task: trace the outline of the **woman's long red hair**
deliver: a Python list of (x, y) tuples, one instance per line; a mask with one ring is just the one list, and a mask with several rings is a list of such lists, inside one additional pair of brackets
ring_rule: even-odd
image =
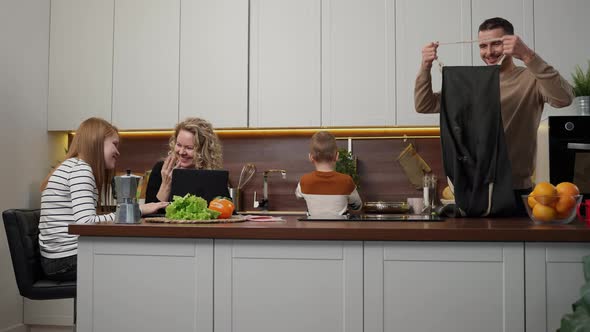
[[(110, 184), (114, 170), (107, 170), (105, 165), (104, 150), (104, 142), (106, 138), (114, 135), (118, 135), (118, 129), (104, 119), (92, 117), (82, 122), (78, 128), (66, 155), (65, 159), (73, 158), (75, 157), (83, 160), (89, 164), (92, 169), (96, 184), (99, 196), (98, 204), (101, 205), (101, 199), (106, 191), (110, 188)], [(49, 179), (58, 165), (49, 173), (41, 185), (41, 190), (44, 190), (47, 186)]]

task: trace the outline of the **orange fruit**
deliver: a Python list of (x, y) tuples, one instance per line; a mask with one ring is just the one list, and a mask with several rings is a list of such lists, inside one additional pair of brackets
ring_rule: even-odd
[(567, 211), (569, 212), (561, 213), (557, 213), (556, 219), (565, 219), (569, 217), (571, 211)]
[(540, 221), (547, 222), (554, 220), (557, 216), (557, 213), (555, 209), (549, 206), (548, 206), (541, 204), (536, 204), (533, 209), (532, 213), (535, 218)]
[(555, 188), (559, 196), (563, 195), (574, 196), (579, 195), (579, 191), (578, 187), (574, 184), (570, 182), (560, 182)]
[(528, 195), (527, 202), (530, 208), (533, 209), (536, 204), (538, 204), (534, 196), (534, 192)]
[(533, 191), (535, 198), (538, 203), (545, 205), (549, 205), (553, 203), (557, 200), (557, 190), (553, 185), (548, 182), (539, 182), (535, 187)]
[(576, 201), (574, 197), (569, 195), (562, 195), (564, 196), (559, 196), (559, 198), (555, 206), (555, 209), (558, 214), (565, 214), (569, 215), (569, 213), (574, 206), (576, 205)]

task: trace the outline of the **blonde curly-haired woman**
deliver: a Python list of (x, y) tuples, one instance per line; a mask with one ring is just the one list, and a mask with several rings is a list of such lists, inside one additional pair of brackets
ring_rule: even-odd
[(218, 137), (215, 133), (211, 124), (206, 120), (199, 118), (188, 118), (176, 125), (173, 136), (170, 137), (168, 156), (154, 165), (148, 183), (146, 193), (146, 203), (155, 202), (165, 202), (169, 201), (170, 197), (172, 177), (172, 172), (174, 168), (213, 169), (222, 169), (222, 146)]

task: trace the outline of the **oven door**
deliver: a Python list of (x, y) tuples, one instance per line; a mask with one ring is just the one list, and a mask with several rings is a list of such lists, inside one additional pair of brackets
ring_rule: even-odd
[(590, 116), (558, 116), (556, 117), (549, 117), (549, 150), (550, 172), (550, 182), (554, 184), (567, 181), (576, 184), (585, 198), (590, 198)]

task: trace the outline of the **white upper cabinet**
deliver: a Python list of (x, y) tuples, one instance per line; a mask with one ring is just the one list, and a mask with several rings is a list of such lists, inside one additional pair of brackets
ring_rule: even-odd
[(181, 120), (187, 117), (203, 117), (212, 123), (214, 127), (247, 127), (248, 109), (248, 0), (184, 0), (181, 7), (180, 60), (180, 78), (179, 115)]
[(394, 0), (324, 0), (322, 11), (322, 126), (354, 126), (395, 125), (395, 53)]
[(179, 62), (180, 0), (116, 0), (115, 5), (114, 32), (113, 83), (113, 123), (122, 129), (151, 129), (172, 128), (178, 120)]
[[(415, 111), (414, 102), (414, 89), (415, 81), (421, 62), (421, 50), (423, 46), (432, 41), (451, 42), (471, 40), (471, 5), (469, 0), (451, 0), (447, 1), (429, 0), (397, 0), (396, 5), (396, 19), (395, 23), (396, 39), (396, 80), (397, 102), (396, 125), (439, 125), (439, 114), (420, 114)], [(441, 45), (438, 50), (438, 57), (444, 65), (472, 65), (471, 44), (453, 44), (451, 45)], [(431, 71), (434, 91), (441, 91), (441, 74), (437, 63), (435, 62)]]
[[(535, 25), (534, 23), (535, 50), (542, 58), (558, 70), (562, 76), (571, 83), (572, 81), (571, 75), (574, 71), (576, 65), (580, 65), (585, 71), (588, 67), (588, 61), (590, 57), (590, 43), (588, 43), (588, 33), (590, 29), (590, 20), (588, 16), (590, 12), (590, 1), (585, 0), (567, 1), (535, 0), (534, 13)], [(555, 115), (576, 114), (577, 110), (574, 104), (565, 109), (554, 109), (546, 103), (545, 107), (545, 115)]]
[[(122, 129), (168, 129), (184, 118), (194, 116), (206, 118), (217, 128), (265, 127), (374, 126), (439, 125), (439, 114), (417, 114), (414, 105), (414, 84), (420, 65), (422, 47), (430, 41), (455, 42), (477, 39), (479, 25), (486, 18), (501, 16), (512, 22), (518, 35), (545, 60), (552, 65), (569, 81), (576, 64), (586, 68), (590, 50), (583, 33), (590, 30), (590, 1), (510, 0), (487, 1), (481, 0), (116, 0), (51, 0), (48, 106), (48, 130), (73, 130), (86, 118), (95, 116), (107, 119)], [(482, 65), (477, 43), (440, 45), (438, 52), (439, 58), (444, 65)], [(441, 90), (441, 73), (436, 62), (431, 71), (434, 91)], [(575, 114), (575, 106), (556, 111), (547, 105), (545, 115)]]
[(320, 39), (321, 23), (321, 2), (316, 0), (251, 0), (250, 5), (250, 83), (249, 127), (296, 127), (319, 126), (321, 121), (320, 108), (320, 71), (321, 43)]
[(86, 0), (51, 0), (51, 6), (48, 111), (48, 130), (75, 130), (84, 119), (95, 116), (111, 121), (111, 99), (113, 35), (113, 0), (98, 1)]

